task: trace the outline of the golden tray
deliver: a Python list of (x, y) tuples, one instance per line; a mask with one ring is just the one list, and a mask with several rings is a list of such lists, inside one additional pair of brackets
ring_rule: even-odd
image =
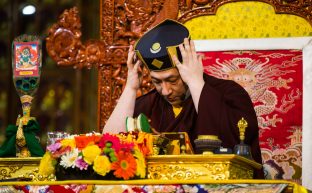
[(220, 154), (206, 155), (198, 154), (196, 155), (163, 155), (151, 156), (147, 158), (147, 175), (149, 179), (174, 180), (215, 180), (238, 179), (253, 179), (253, 169), (261, 169), (262, 165), (256, 162), (240, 156), (233, 154)]

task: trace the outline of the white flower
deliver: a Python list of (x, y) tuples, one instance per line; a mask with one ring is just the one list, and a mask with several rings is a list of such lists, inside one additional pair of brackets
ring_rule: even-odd
[(79, 153), (77, 148), (76, 147), (73, 151), (69, 152), (68, 152), (64, 155), (61, 157), (60, 165), (64, 167), (64, 168), (68, 168), (70, 167), (74, 168), (75, 166), (75, 162), (77, 158), (78, 160), (78, 155)]

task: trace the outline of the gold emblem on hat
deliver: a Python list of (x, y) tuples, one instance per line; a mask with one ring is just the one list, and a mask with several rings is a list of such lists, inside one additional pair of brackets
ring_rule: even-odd
[(155, 42), (150, 49), (151, 53), (155, 54), (159, 52), (161, 49), (160, 43), (159, 42)]
[(163, 62), (156, 59), (154, 59), (151, 64), (158, 68), (159, 69), (162, 67), (163, 63)]

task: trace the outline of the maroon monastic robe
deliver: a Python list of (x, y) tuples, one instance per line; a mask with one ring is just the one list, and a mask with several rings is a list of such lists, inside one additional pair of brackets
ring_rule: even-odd
[[(262, 164), (261, 152), (259, 145), (259, 139), (257, 118), (251, 100), (246, 90), (234, 81), (219, 79), (205, 74), (204, 76), (205, 84), (201, 93), (199, 103), (198, 113), (197, 113), (191, 96), (187, 98), (183, 104), (183, 108), (180, 114), (175, 118), (172, 107), (155, 89), (148, 93), (138, 98), (136, 102), (134, 116), (138, 116), (140, 113), (144, 113), (151, 121), (151, 126), (159, 132), (187, 132), (192, 143), (200, 134), (209, 135), (217, 135), (222, 142), (222, 147), (232, 148), (240, 142), (239, 137), (239, 131), (237, 127), (238, 121), (243, 117), (249, 123), (245, 133), (245, 143), (251, 146), (252, 157), (259, 163)], [(255, 172), (255, 178), (263, 178), (263, 169)]]

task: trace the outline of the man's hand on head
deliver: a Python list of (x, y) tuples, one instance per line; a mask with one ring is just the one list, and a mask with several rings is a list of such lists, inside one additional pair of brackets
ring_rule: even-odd
[(203, 67), (201, 58), (198, 56), (195, 50), (195, 46), (193, 41), (188, 39), (189, 38), (184, 38), (184, 43), (179, 45), (179, 47), (182, 57), (182, 63), (178, 60), (177, 56), (173, 56), (173, 59), (178, 69), (182, 79), (189, 87), (193, 85), (194, 84), (204, 84), (203, 75)]
[(179, 72), (182, 79), (188, 86), (190, 90), (196, 111), (197, 112), (198, 112), (198, 108), (200, 96), (205, 83), (203, 77), (203, 70), (202, 61), (200, 57), (196, 54), (194, 42), (189, 40), (190, 39), (186, 38), (185, 37), (183, 45), (179, 45), (179, 48), (181, 52), (182, 58), (182, 63), (178, 60), (177, 56), (174, 56), (173, 59), (177, 67)]
[(142, 78), (142, 70), (141, 68), (142, 62), (136, 58), (136, 55), (132, 44), (130, 46), (128, 54), (127, 63), (128, 73), (126, 87), (127, 87), (136, 91), (138, 90), (141, 84)]

